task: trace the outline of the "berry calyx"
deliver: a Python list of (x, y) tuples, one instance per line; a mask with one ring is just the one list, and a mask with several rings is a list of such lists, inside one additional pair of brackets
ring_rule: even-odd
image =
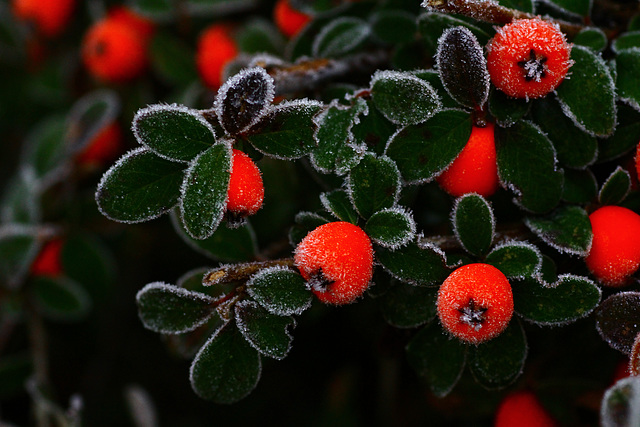
[(217, 90), (221, 85), (225, 66), (238, 55), (239, 50), (235, 41), (231, 35), (232, 27), (226, 24), (214, 24), (205, 29), (199, 38), (196, 57), (196, 62), (199, 73), (206, 86), (213, 90)]
[(640, 233), (640, 215), (626, 208), (617, 206), (604, 206), (591, 213), (589, 217), (591, 224), (593, 236), (592, 245), (589, 253), (585, 260), (587, 267), (598, 280), (605, 285), (615, 287), (626, 285), (629, 277), (637, 271), (640, 266), (640, 241), (638, 237)]
[(100, 167), (115, 159), (123, 149), (123, 134), (121, 129), (116, 121), (111, 124), (104, 126), (78, 155), (76, 159), (78, 164), (84, 167), (91, 168)]
[(35, 276), (58, 277), (63, 273), (61, 258), (61, 254), (64, 242), (62, 239), (55, 239), (45, 243), (33, 262), (30, 269), (31, 274)]
[(227, 220), (232, 226), (237, 225), (241, 225), (246, 217), (254, 214), (261, 208), (264, 198), (264, 188), (260, 170), (248, 155), (236, 149), (233, 149), (232, 164), (232, 170), (228, 189), (227, 212)]
[(75, 4), (75, 0), (60, 0), (52, 1), (30, 0), (13, 0), (12, 5), (12, 13), (19, 19), (27, 22), (31, 24), (35, 27), (36, 31), (47, 37), (54, 37), (62, 33), (66, 27), (72, 15)]
[(498, 407), (494, 422), (494, 427), (511, 427), (515, 426), (524, 427), (553, 427), (559, 425), (542, 405), (534, 393), (527, 391), (517, 391), (505, 396)]
[(357, 226), (347, 222), (332, 222), (320, 226), (308, 233), (306, 237), (298, 244), (294, 256), (294, 263), (312, 291), (320, 301), (329, 304), (340, 305), (352, 303), (364, 293), (371, 282), (373, 271), (373, 251), (371, 241), (364, 231)]
[(495, 193), (499, 184), (497, 169), (497, 162), (494, 133), (494, 126), (491, 122), (484, 127), (473, 126), (468, 142), (458, 156), (449, 167), (435, 179), (441, 188), (451, 195), (457, 197), (467, 193), (475, 193), (487, 197)]
[(499, 270), (491, 265), (480, 263), (463, 265), (451, 273), (440, 286), (436, 303), (438, 316), (445, 330), (462, 341), (473, 344), (478, 344), (489, 340), (500, 334), (507, 326), (513, 314), (513, 298), (511, 286), (505, 275)]
[(290, 0), (278, 0), (275, 5), (273, 12), (273, 19), (280, 31), (289, 38), (293, 37), (301, 31), (311, 20), (310, 16), (291, 7)]
[(557, 88), (564, 79), (572, 63), (570, 59), (571, 44), (567, 43), (565, 36), (557, 26), (538, 18), (516, 20), (500, 29), (487, 46), (488, 51), (487, 65), (491, 80), (496, 87), (511, 97), (522, 98), (538, 98), (543, 97)]

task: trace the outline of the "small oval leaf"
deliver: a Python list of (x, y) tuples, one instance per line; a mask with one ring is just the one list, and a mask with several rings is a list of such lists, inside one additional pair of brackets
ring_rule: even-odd
[(525, 219), (525, 225), (541, 239), (546, 243), (561, 252), (582, 256), (586, 256), (590, 251), (592, 240), (591, 224), (589, 220), (587, 212), (582, 208), (578, 206), (564, 206), (556, 210), (551, 214), (547, 216), (538, 218), (532, 217)]
[(370, 217), (366, 224), (365, 229), (366, 234), (371, 238), (374, 243), (391, 250), (395, 250), (405, 245), (414, 240), (416, 231), (416, 225), (412, 215), (402, 209), (396, 208), (385, 209), (377, 212)]
[(401, 281), (418, 286), (438, 286), (448, 276), (449, 270), (446, 265), (444, 253), (438, 248), (434, 246), (428, 245), (419, 246), (415, 243), (411, 243), (405, 247), (395, 250), (388, 249), (381, 247), (376, 248), (376, 258), (391, 275)]
[(620, 166), (618, 166), (605, 181), (601, 188), (598, 197), (600, 205), (618, 205), (625, 199), (631, 189), (631, 178), (628, 172)]
[(257, 350), (263, 355), (279, 360), (284, 359), (290, 350), (291, 346), (292, 337), (289, 332), (289, 328), (295, 327), (295, 322), (293, 318), (288, 316), (284, 317), (271, 314), (257, 303), (250, 301), (240, 301), (235, 306), (235, 317), (237, 325), (246, 340)]
[(369, 24), (361, 19), (354, 17), (348, 17), (344, 16), (331, 20), (320, 32), (314, 39), (312, 48), (313, 56), (318, 57), (336, 57), (344, 55), (353, 51), (363, 44), (367, 39), (371, 32), (371, 28)]
[(273, 267), (264, 269), (253, 275), (247, 283), (247, 290), (250, 296), (271, 313), (280, 316), (289, 316), (295, 314), (300, 314), (310, 306), (312, 301), (312, 295), (309, 289), (307, 289), (305, 280), (296, 272), (283, 267)]
[(341, 189), (337, 189), (329, 192), (322, 193), (319, 197), (324, 208), (338, 219), (355, 224), (358, 222), (358, 215), (346, 191)]
[(393, 160), (386, 156), (375, 157), (375, 155), (368, 153), (363, 158), (360, 163), (351, 170), (347, 180), (347, 190), (354, 203), (356, 209), (362, 217), (368, 218), (376, 212), (385, 208), (390, 208), (398, 201), (401, 186), (400, 175), (398, 168)]
[(495, 228), (495, 219), (490, 205), (482, 196), (473, 193), (469, 193), (457, 199), (454, 206), (451, 219), (455, 235), (465, 250), (475, 256), (482, 256), (488, 252), (493, 241)]
[(518, 278), (533, 277), (539, 273), (542, 265), (542, 256), (538, 248), (531, 244), (524, 242), (518, 242), (512, 241), (496, 246), (486, 257), (485, 262), (499, 269), (503, 274), (509, 278)]
[(414, 328), (432, 321), (436, 315), (436, 310), (437, 288), (423, 288), (401, 283), (397, 283), (383, 295), (381, 305), (382, 312), (386, 321), (393, 326), (399, 328)]
[(640, 292), (630, 291), (618, 293), (610, 296), (601, 303), (595, 313), (596, 323), (596, 327), (601, 336), (611, 347), (630, 356), (634, 341), (640, 330)]

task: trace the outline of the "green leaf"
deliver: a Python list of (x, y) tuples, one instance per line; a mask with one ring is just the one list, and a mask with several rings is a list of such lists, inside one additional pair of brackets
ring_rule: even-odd
[(371, 15), (369, 19), (371, 26), (373, 35), (384, 42), (394, 44), (413, 41), (417, 28), (416, 17), (410, 13), (399, 9), (389, 9), (379, 11)]
[(185, 6), (190, 15), (200, 17), (207, 16), (211, 16), (215, 17), (226, 14), (245, 10), (255, 6), (255, 2), (252, 0), (185, 0)]
[(292, 337), (289, 332), (289, 328), (295, 327), (295, 321), (291, 316), (284, 317), (271, 314), (266, 310), (254, 302), (248, 301), (241, 301), (235, 305), (235, 318), (239, 329), (247, 341), (257, 350), (263, 355), (279, 360), (284, 359), (291, 348)]
[(300, 314), (310, 306), (312, 301), (312, 296), (311, 291), (307, 289), (305, 280), (296, 271), (281, 267), (273, 267), (264, 269), (253, 275), (247, 283), (247, 288), (249, 295), (272, 314), (280, 316), (289, 316), (295, 314)]
[(458, 240), (466, 251), (475, 256), (482, 256), (487, 253), (490, 248), (493, 241), (495, 228), (495, 220), (493, 212), (488, 202), (480, 195), (473, 193), (469, 193), (457, 199), (454, 206), (451, 218), (454, 232)]
[(632, 375), (618, 380), (614, 385), (607, 389), (601, 402), (600, 417), (601, 415), (601, 425), (608, 427), (622, 427), (640, 425), (640, 414), (637, 410), (640, 400), (640, 378)]
[(596, 198), (598, 190), (596, 179), (592, 171), (588, 169), (582, 170), (565, 169), (564, 184), (562, 199), (568, 203), (585, 204)]
[(397, 208), (384, 209), (373, 214), (366, 223), (365, 229), (366, 233), (373, 242), (383, 247), (394, 250), (404, 246), (415, 239), (416, 225), (412, 215), (404, 210), (396, 207)]
[(587, 47), (597, 52), (603, 51), (607, 46), (608, 42), (606, 34), (598, 27), (587, 27), (583, 29), (574, 37), (573, 42), (575, 44)]
[(38, 229), (30, 227), (18, 225), (4, 225), (0, 227), (0, 282), (5, 287), (11, 289), (15, 288), (20, 285), (30, 266), (41, 247), (38, 237)]
[(590, 14), (593, 0), (549, 0), (549, 3), (563, 10), (580, 16), (581, 17), (588, 17)]
[(152, 39), (149, 50), (151, 64), (155, 72), (165, 81), (174, 85), (186, 85), (193, 81), (198, 79), (198, 73), (194, 59), (195, 55), (191, 46), (180, 39), (166, 32), (160, 32), (156, 31)]
[(41, 183), (36, 177), (32, 168), (22, 168), (19, 169), (7, 185), (4, 194), (0, 203), (0, 222), (9, 223), (33, 224), (41, 221), (42, 213), (40, 200), (41, 192)]
[(448, 338), (436, 322), (432, 322), (413, 337), (406, 348), (408, 361), (418, 374), (426, 378), (432, 392), (439, 397), (444, 397), (452, 390), (460, 378), (465, 364), (467, 347), (458, 340)]
[(375, 155), (368, 153), (363, 158), (360, 163), (351, 170), (347, 180), (347, 190), (354, 203), (356, 209), (361, 216), (368, 219), (372, 214), (382, 209), (392, 207), (398, 201), (401, 185), (399, 172), (395, 162), (386, 156), (375, 157)]
[[(67, 145), (66, 150), (68, 154), (80, 152), (88, 146), (105, 127), (109, 126), (117, 121), (121, 108), (119, 95), (115, 91), (108, 89), (96, 89), (86, 94), (76, 101), (67, 115), (66, 131), (63, 140)], [(59, 152), (60, 155), (64, 153)]]
[(191, 331), (206, 323), (215, 312), (214, 299), (202, 293), (190, 291), (180, 287), (158, 282), (148, 284), (136, 294), (136, 300), (140, 318), (145, 327), (155, 332), (166, 334), (178, 334)]
[(411, 243), (407, 246), (399, 249), (393, 250), (381, 247), (376, 248), (376, 258), (391, 275), (401, 281), (418, 286), (438, 286), (448, 276), (449, 270), (446, 266), (445, 254), (435, 246), (427, 245), (420, 247), (415, 243)]
[(556, 164), (555, 151), (549, 139), (533, 124), (525, 121), (520, 121), (509, 128), (495, 127), (498, 172), (501, 181), (509, 186), (518, 195), (518, 203), (528, 210), (538, 213), (548, 212), (558, 204), (562, 192), (563, 174), (561, 170), (557, 170)]
[(341, 189), (337, 189), (329, 192), (322, 193), (319, 197), (324, 208), (338, 219), (355, 224), (358, 222), (358, 214), (355, 210), (347, 192)]
[(436, 48), (438, 40), (444, 31), (448, 28), (459, 26), (463, 26), (471, 31), (478, 39), (481, 44), (485, 45), (491, 37), (489, 33), (473, 23), (464, 20), (459, 17), (436, 12), (426, 12), (419, 16), (418, 21), (418, 27), (420, 32), (430, 46)]
[(356, 50), (368, 39), (371, 32), (371, 28), (368, 23), (359, 18), (344, 16), (332, 20), (326, 25), (314, 39), (312, 48), (313, 56), (322, 58), (342, 56)]
[(388, 71), (378, 71), (373, 75), (370, 83), (372, 100), (377, 109), (391, 122), (400, 125), (406, 125), (422, 123), (426, 121), (442, 108), (440, 100), (435, 90), (428, 82), (408, 73), (386, 70)]
[(617, 158), (625, 154), (636, 147), (640, 138), (640, 113), (630, 106), (623, 104), (618, 104), (618, 124), (613, 135), (607, 138), (599, 139), (598, 158), (599, 162), (609, 161)]
[[(635, 47), (619, 53), (616, 58), (617, 72), (617, 76), (616, 83), (620, 99), (628, 104), (638, 111), (640, 111), (640, 47)], [(639, 36), (640, 39), (640, 31)]]
[(470, 116), (467, 112), (452, 110), (444, 110), (437, 113), (425, 123), (407, 126), (391, 138), (386, 154), (395, 161), (405, 181), (409, 183), (416, 183), (429, 181), (444, 170), (454, 161), (466, 144), (471, 133), (472, 124)]
[(442, 83), (451, 97), (464, 106), (477, 110), (481, 110), (488, 99), (490, 84), (490, 80), (486, 62), (481, 45), (471, 31), (463, 26), (457, 26), (446, 30), (438, 40), (438, 48), (435, 59)]
[(94, 296), (99, 297), (103, 295), (112, 285), (115, 279), (115, 262), (112, 255), (108, 250), (103, 243), (93, 236), (88, 234), (74, 234), (65, 238), (64, 244), (62, 248), (61, 259), (63, 270), (68, 277), (80, 284)]
[(443, 108), (452, 109), (459, 108), (458, 102), (453, 99), (446, 90), (440, 78), (438, 71), (431, 69), (424, 70), (418, 70), (408, 71), (413, 75), (414, 75), (420, 79), (425, 81), (429, 83), (435, 90), (438, 96), (441, 100)]
[(519, 278), (532, 277), (536, 275), (540, 272), (542, 261), (542, 256), (538, 248), (531, 244), (524, 242), (517, 242), (513, 241), (496, 246), (486, 257), (485, 262), (499, 269), (503, 274), (509, 278)]
[(591, 247), (592, 239), (591, 224), (589, 220), (588, 214), (582, 207), (576, 206), (564, 206), (557, 209), (550, 214), (544, 217), (530, 217), (525, 219), (525, 225), (543, 241), (557, 250), (562, 253), (567, 253), (575, 255), (584, 256), (588, 255)]
[(232, 155), (230, 146), (224, 141), (213, 146), (194, 159), (185, 175), (181, 190), (180, 211), (182, 221), (188, 234), (195, 239), (205, 239), (211, 237), (217, 228), (224, 214), (227, 200), (227, 192), (230, 178), (231, 162)]
[(628, 355), (632, 354), (631, 353), (634, 341), (640, 330), (640, 292), (630, 291), (615, 293), (602, 302), (595, 312), (596, 328), (602, 337), (611, 347)]
[(534, 4), (533, 0), (498, 0), (498, 4), (505, 7), (518, 10), (529, 13), (534, 13)]
[(178, 202), (182, 180), (187, 165), (166, 160), (159, 157), (145, 148), (141, 148), (131, 151), (126, 154), (103, 175), (96, 192), (96, 200), (101, 213), (110, 219), (121, 222), (134, 223), (143, 222), (156, 218), (174, 207)]
[(489, 341), (474, 347), (470, 347), (468, 358), (468, 363), (472, 373), (477, 382), (485, 388), (489, 390), (501, 389), (515, 382), (522, 372), (528, 351), (526, 337), (521, 324), (517, 319), (513, 319), (505, 330), (498, 336)]
[(172, 16), (174, 12), (174, 5), (171, 0), (132, 0), (132, 6), (135, 10), (143, 15), (156, 18)]
[(593, 163), (597, 157), (597, 141), (595, 137), (586, 133), (573, 125), (572, 121), (565, 115), (559, 105), (551, 100), (549, 98), (534, 101), (532, 111), (535, 121), (546, 134), (555, 147), (558, 160), (561, 164), (573, 168), (583, 168)]
[(255, 17), (248, 20), (238, 31), (235, 36), (238, 47), (241, 52), (252, 54), (256, 54), (267, 53), (277, 55), (282, 53), (285, 44), (285, 40), (283, 36), (271, 22), (263, 18)]
[(88, 294), (81, 286), (71, 279), (64, 277), (50, 277), (41, 276), (33, 278), (31, 285), (36, 304), (46, 316), (52, 319), (62, 321), (75, 321), (85, 316), (89, 311), (91, 307), (91, 300)]
[(319, 226), (330, 222), (330, 220), (316, 213), (310, 212), (299, 212), (294, 219), (295, 223), (291, 228), (289, 232), (289, 239), (292, 246), (296, 246), (308, 233)]
[(190, 370), (190, 380), (193, 389), (201, 398), (221, 404), (229, 404), (237, 402), (247, 396), (257, 385), (261, 372), (261, 360), (260, 355), (244, 338), (233, 322), (228, 322), (217, 331), (203, 346), (193, 360)]
[(540, 325), (564, 325), (575, 321), (588, 315), (597, 307), (601, 297), (601, 291), (592, 281), (584, 277), (567, 274), (560, 276), (553, 285), (545, 285), (534, 279), (528, 279), (516, 282), (512, 284), (514, 300), (514, 310), (525, 319)]
[(372, 108), (372, 101), (368, 101), (367, 104), (368, 115), (359, 117), (359, 123), (354, 124), (352, 131), (355, 145), (365, 145), (369, 151), (374, 152), (379, 155), (383, 153), (389, 139), (396, 130), (396, 126), (384, 117), (377, 108)]
[(505, 127), (508, 127), (514, 124), (525, 116), (529, 111), (532, 103), (524, 99), (508, 97), (503, 91), (492, 88), (490, 92), (488, 103), (489, 112), (496, 118), (497, 123)]
[(310, 153), (317, 146), (314, 137), (314, 127), (312, 121), (313, 116), (321, 110), (322, 106), (319, 102), (304, 100), (290, 102), (286, 101), (272, 107), (270, 111), (251, 129), (257, 133), (242, 137), (247, 141), (251, 143), (256, 149), (266, 155), (283, 159), (295, 159)]
[(397, 283), (386, 292), (381, 299), (381, 307), (383, 315), (386, 321), (393, 326), (399, 328), (414, 328), (432, 321), (436, 315), (436, 310), (437, 288), (422, 288), (401, 283)]
[(601, 205), (618, 205), (626, 198), (631, 188), (631, 178), (628, 172), (619, 165), (613, 173), (607, 178), (599, 192), (598, 198)]
[(611, 47), (614, 52), (621, 54), (624, 50), (638, 48), (640, 47), (640, 31), (636, 30), (637, 31), (629, 31), (622, 34), (612, 41)]
[(599, 136), (611, 135), (615, 129), (616, 121), (615, 89), (613, 79), (609, 70), (602, 58), (588, 48), (576, 45), (572, 48), (571, 59), (575, 61), (570, 70), (571, 78), (565, 79), (557, 89), (557, 96), (565, 112), (574, 122), (580, 128), (586, 132)]
[(139, 110), (134, 117), (132, 128), (137, 141), (148, 148), (159, 156), (171, 161), (189, 162), (195, 157), (216, 143), (215, 133), (213, 128), (198, 111), (187, 108), (183, 106), (156, 104)]
[(65, 162), (69, 159), (69, 152), (68, 141), (66, 137), (67, 128), (64, 116), (52, 116), (37, 124), (35, 128), (28, 134), (25, 142), (26, 148), (23, 162), (28, 165), (32, 166), (36, 178), (52, 180), (52, 178), (60, 175)]

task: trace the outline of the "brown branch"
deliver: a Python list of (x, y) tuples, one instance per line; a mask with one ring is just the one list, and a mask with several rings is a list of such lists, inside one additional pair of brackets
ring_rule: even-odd
[(203, 283), (205, 286), (209, 286), (222, 283), (227, 283), (235, 281), (244, 281), (248, 279), (254, 274), (263, 269), (271, 267), (281, 266), (290, 268), (294, 266), (293, 258), (282, 259), (269, 261), (254, 262), (232, 265), (225, 265), (211, 271), (203, 278)]

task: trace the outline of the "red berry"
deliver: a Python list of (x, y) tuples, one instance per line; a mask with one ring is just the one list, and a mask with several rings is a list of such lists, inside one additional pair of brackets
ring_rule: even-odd
[(70, 20), (75, 4), (75, 0), (13, 0), (12, 7), (13, 14), (19, 19), (32, 23), (38, 32), (48, 37), (54, 37), (63, 32)]
[(228, 190), (227, 213), (228, 219), (232, 222), (241, 221), (248, 216), (255, 214), (261, 208), (264, 197), (264, 190), (263, 183), (260, 171), (257, 166), (247, 154), (233, 148), (232, 169)]
[(638, 180), (640, 183), (640, 143), (639, 143), (636, 150), (635, 162), (635, 166)]
[(35, 259), (31, 266), (31, 273), (36, 276), (40, 276), (57, 277), (61, 275), (63, 271), (61, 259), (61, 253), (64, 241), (62, 239), (54, 239), (44, 244), (40, 252)]
[(101, 80), (115, 83), (128, 81), (142, 74), (147, 66), (147, 43), (139, 36), (138, 31), (124, 23), (109, 19), (105, 19), (94, 24), (87, 33), (83, 41), (82, 56), (85, 65), (92, 74)]
[(357, 226), (347, 222), (332, 222), (320, 226), (308, 233), (306, 237), (299, 243), (295, 251), (294, 258), (295, 264), (315, 295), (324, 303), (339, 305), (352, 303), (365, 292), (371, 282), (373, 271), (373, 253), (371, 241), (362, 229)]
[(564, 35), (556, 25), (549, 23), (538, 18), (517, 20), (501, 28), (487, 46), (488, 51), (487, 64), (491, 80), (496, 87), (510, 96), (518, 98), (538, 98), (543, 97), (558, 87), (565, 77), (572, 63), (570, 59), (571, 44), (567, 43)]
[(117, 122), (114, 122), (109, 125), (104, 126), (97, 134), (77, 156), (77, 160), (78, 164), (88, 167), (100, 167), (113, 160), (118, 156), (123, 149), (123, 134)]
[(205, 29), (199, 38), (197, 52), (196, 63), (201, 77), (203, 81), (210, 89), (217, 90), (222, 83), (224, 68), (229, 62), (237, 56), (239, 52), (236, 42), (231, 36), (231, 26), (224, 24), (214, 24)]
[(604, 206), (593, 212), (589, 217), (592, 229), (593, 237), (591, 250), (585, 259), (587, 267), (598, 280), (607, 286), (622, 286), (626, 284), (628, 278), (637, 271), (640, 265), (640, 215), (626, 208), (615, 206)]
[(294, 36), (304, 28), (311, 20), (310, 16), (297, 10), (292, 8), (289, 0), (277, 0), (273, 13), (273, 19), (277, 26), (283, 34), (290, 38)]
[(484, 127), (473, 126), (471, 134), (467, 143), (461, 152), (451, 165), (440, 175), (436, 179), (439, 184), (445, 191), (453, 196), (458, 197), (467, 193), (476, 193), (486, 197), (494, 194), (498, 187), (497, 161), (494, 134), (494, 126), (491, 122)]
[(519, 391), (507, 395), (501, 402), (497, 410), (495, 420), (494, 427), (553, 427), (558, 425), (548, 412), (542, 405), (534, 393), (527, 391)]
[(511, 286), (505, 275), (499, 269), (487, 264), (477, 263), (465, 265), (457, 269), (448, 276), (439, 288), (437, 300), (437, 312), (444, 329), (461, 340), (473, 344), (478, 344), (489, 340), (500, 334), (507, 326), (513, 314), (513, 299)]
[(107, 15), (107, 19), (115, 22), (119, 22), (136, 31), (146, 44), (148, 43), (152, 37), (155, 30), (155, 26), (154, 22), (147, 18), (142, 16), (125, 6), (118, 6), (111, 8)]

